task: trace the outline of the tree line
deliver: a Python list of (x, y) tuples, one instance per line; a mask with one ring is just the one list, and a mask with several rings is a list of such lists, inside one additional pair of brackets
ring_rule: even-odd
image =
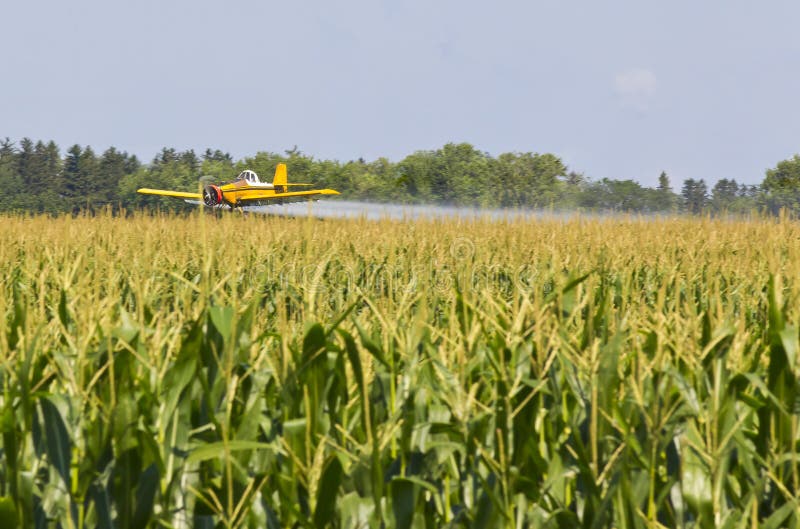
[(783, 208), (800, 212), (800, 155), (783, 161), (767, 171), (760, 185), (745, 185), (723, 177), (710, 190), (704, 179), (687, 179), (676, 189), (663, 171), (655, 188), (647, 187), (633, 180), (592, 179), (570, 170), (557, 155), (546, 153), (504, 153), (494, 157), (466, 143), (444, 145), (441, 149), (414, 152), (396, 163), (386, 159), (341, 161), (317, 159), (294, 148), (283, 153), (261, 152), (237, 161), (224, 151), (207, 149), (202, 153), (163, 148), (148, 164), (113, 146), (98, 154), (89, 146), (72, 145), (64, 154), (52, 140), (46, 143), (25, 138), (16, 143), (7, 138), (0, 142), (0, 211), (20, 211), (42, 213), (78, 212), (106, 207), (132, 209), (154, 207), (181, 208), (183, 203), (158, 197), (138, 195), (136, 189), (142, 187), (183, 190), (196, 190), (201, 183), (227, 181), (244, 169), (254, 169), (263, 180), (270, 181), (277, 163), (287, 163), (291, 182), (312, 182), (317, 186), (338, 189), (346, 199), (401, 203), (434, 203), (487, 208), (543, 208), (650, 213), (747, 213), (753, 211), (776, 213)]

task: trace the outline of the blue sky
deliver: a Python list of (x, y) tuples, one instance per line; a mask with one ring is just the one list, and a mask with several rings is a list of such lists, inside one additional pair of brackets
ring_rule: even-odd
[(63, 1), (6, 2), (0, 20), (0, 136), (54, 139), (64, 150), (70, 143), (90, 144), (98, 151), (112, 145), (150, 160), (161, 147), (224, 149), (238, 158), (262, 150), (281, 151), (295, 146), (320, 158), (353, 159), (386, 156), (395, 161), (416, 150), (437, 148), (449, 141), (465, 141), (493, 154), (509, 151), (554, 152), (572, 168), (592, 178), (631, 178), (652, 186), (663, 169), (671, 175), (675, 188), (684, 178), (734, 178), (745, 183), (759, 183), (766, 168), (800, 151), (800, 2), (793, 0), (746, 1), (564, 0), (532, 1), (297, 1), (293, 2), (180, 0), (124, 2), (104, 0)]

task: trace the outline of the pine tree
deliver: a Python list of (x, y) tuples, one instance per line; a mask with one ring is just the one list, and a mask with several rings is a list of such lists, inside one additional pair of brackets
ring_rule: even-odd
[(0, 188), (3, 194), (3, 200), (0, 201), (0, 211), (10, 211), (16, 209), (20, 206), (19, 201), (23, 188), (22, 181), (19, 171), (18, 153), (13, 142), (9, 138), (5, 138), (0, 144)]
[(81, 177), (82, 190), (82, 196), (81, 205), (95, 203), (98, 199), (102, 200), (101, 193), (101, 186), (98, 177), (98, 167), (97, 158), (91, 147), (87, 146), (81, 154), (78, 161), (79, 173)]
[(218, 149), (212, 151), (209, 147), (204, 151), (203, 157), (204, 161), (220, 162), (229, 163), (233, 163), (233, 159), (229, 153), (225, 153)]
[(64, 183), (63, 188), (67, 202), (73, 211), (80, 209), (98, 200), (98, 194), (102, 198), (99, 184), (97, 180), (97, 159), (91, 147), (82, 148), (78, 145), (73, 145), (68, 151), (64, 161), (62, 174)]
[(16, 154), (16, 150), (12, 141), (6, 136), (0, 143), (0, 164), (10, 158), (14, 157)]
[(64, 209), (64, 205), (59, 196), (62, 185), (61, 176), (62, 162), (57, 145), (51, 141), (46, 144), (39, 140), (34, 147), (34, 157), (31, 169), (31, 180), (37, 206), (36, 211), (54, 213)]
[(684, 204), (685, 209), (692, 214), (698, 214), (705, 210), (708, 200), (707, 185), (703, 179), (698, 180), (690, 179), (686, 179), (684, 183), (681, 194)]
[(80, 170), (80, 157), (82, 153), (82, 148), (76, 144), (69, 148), (64, 161), (62, 177), (63, 181), (63, 193), (68, 202), (74, 203), (76, 198), (83, 192), (83, 185)]
[(720, 179), (715, 185), (712, 190), (712, 200), (722, 203), (726, 203), (735, 199), (739, 191), (739, 187), (735, 180), (731, 179)]
[(59, 149), (56, 143), (51, 140), (46, 144), (44, 152), (45, 160), (45, 165), (47, 173), (51, 181), (60, 179), (62, 167), (62, 161)]
[(199, 159), (193, 150), (188, 150), (180, 153), (179, 157), (180, 163), (184, 165), (191, 172), (196, 174), (199, 169), (200, 165), (200, 161)]
[(45, 147), (43, 141), (37, 141), (34, 145), (33, 152), (28, 165), (28, 177), (30, 185), (38, 187), (42, 185), (46, 178), (46, 160)]
[(659, 181), (658, 190), (663, 193), (672, 193), (672, 189), (670, 183), (669, 178), (666, 172), (662, 171), (659, 177)]
[(671, 210), (675, 207), (676, 201), (676, 197), (672, 189), (669, 178), (666, 172), (662, 171), (659, 177), (659, 183), (656, 191), (659, 203), (657, 209), (662, 210)]
[(34, 163), (35, 147), (33, 141), (29, 138), (23, 138), (20, 142), (20, 147), (17, 159), (18, 172), (22, 180), (23, 185), (27, 187), (31, 184), (32, 171)]
[(98, 199), (106, 203), (114, 203), (117, 199), (117, 192), (120, 182), (127, 173), (127, 154), (117, 151), (114, 147), (110, 147), (102, 155), (99, 162), (98, 181)]

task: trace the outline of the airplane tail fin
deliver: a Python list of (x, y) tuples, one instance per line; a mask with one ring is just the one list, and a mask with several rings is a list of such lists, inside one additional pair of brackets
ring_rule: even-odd
[(276, 192), (281, 193), (286, 192), (287, 188), (288, 180), (286, 163), (279, 163), (276, 168), (276, 169), (273, 181), (273, 186)]

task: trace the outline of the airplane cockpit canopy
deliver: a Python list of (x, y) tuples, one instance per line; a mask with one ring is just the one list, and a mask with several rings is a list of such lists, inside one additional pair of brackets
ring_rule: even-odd
[(251, 184), (261, 183), (258, 176), (254, 171), (249, 170), (245, 170), (240, 173), (237, 177), (235, 181), (245, 180), (247, 182)]

